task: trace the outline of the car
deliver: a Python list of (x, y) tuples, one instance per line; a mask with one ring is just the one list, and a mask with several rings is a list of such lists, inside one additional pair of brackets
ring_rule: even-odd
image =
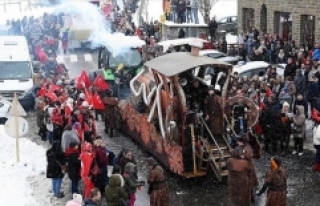
[(217, 31), (219, 32), (220, 31), (228, 31), (235, 30), (237, 28), (238, 22), (238, 17), (236, 16), (227, 16), (222, 18), (217, 21), (218, 25)]
[(6, 100), (2, 97), (0, 95), (0, 118), (6, 117), (8, 112), (11, 107), (12, 103)]
[(238, 64), (238, 62), (240, 58), (239, 56), (235, 57), (227, 56), (228, 55), (217, 50), (211, 49), (207, 49), (209, 50), (201, 50), (199, 53), (200, 56), (205, 56), (210, 57), (214, 59), (217, 59), (224, 62), (234, 65)]
[[(262, 61), (253, 61), (249, 62), (244, 62), (243, 64), (239, 63), (239, 65), (234, 66), (233, 70), (234, 74), (236, 72), (238, 73), (240, 77), (245, 76), (249, 77), (247, 78), (251, 78), (256, 75), (258, 75), (260, 79), (261, 78), (265, 76), (267, 69), (267, 67), (272, 64)], [(276, 67), (277, 74), (283, 77), (284, 73), (284, 69), (283, 65), (275, 65)]]
[[(239, 64), (234, 66), (233, 69), (233, 73), (237, 72), (239, 75), (239, 77), (247, 76), (250, 80), (253, 76), (258, 75), (261, 80), (264, 78), (267, 70), (267, 67), (272, 64), (262, 61), (252, 61), (250, 62), (239, 62)], [(215, 71), (213, 67), (209, 67), (206, 69), (206, 73), (204, 77), (204, 82), (207, 86), (211, 84), (211, 73)], [(276, 67), (277, 74), (281, 76), (283, 78), (285, 65), (275, 65)], [(218, 75), (216, 83), (221, 77), (222, 73), (220, 72)], [(217, 84), (215, 86), (218, 90), (222, 89), (220, 87), (219, 89)]]

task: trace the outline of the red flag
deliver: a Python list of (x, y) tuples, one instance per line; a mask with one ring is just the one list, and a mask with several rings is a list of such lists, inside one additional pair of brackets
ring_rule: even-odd
[(40, 96), (44, 96), (47, 92), (46, 88), (43, 86), (42, 85), (38, 91), (36, 96), (39, 97)]
[(93, 98), (91, 92), (86, 88), (85, 87), (85, 91), (86, 101), (90, 104), (88, 105), (93, 105)]
[(99, 74), (96, 78), (93, 83), (93, 85), (99, 87), (100, 89), (105, 90), (109, 88), (109, 85), (106, 83), (101, 74)]
[(105, 109), (105, 105), (103, 103), (101, 98), (97, 93), (97, 92), (93, 95), (92, 100), (93, 98), (93, 109), (98, 110), (103, 110)]
[(87, 88), (91, 86), (91, 83), (89, 77), (86, 72), (86, 71), (83, 70), (81, 73), (79, 78), (82, 82), (80, 83), (84, 83), (85, 87)]
[(57, 91), (61, 90), (61, 87), (57, 85), (53, 84), (52, 83), (49, 87), (49, 91), (47, 92), (52, 93), (55, 91)]
[(84, 77), (85, 76), (81, 75), (79, 77), (75, 79), (75, 82), (77, 86), (77, 89), (81, 89), (85, 86), (85, 82)]
[(55, 102), (57, 99), (57, 97), (55, 93), (49, 93), (51, 92), (45, 94), (45, 95), (49, 100), (51, 102)]

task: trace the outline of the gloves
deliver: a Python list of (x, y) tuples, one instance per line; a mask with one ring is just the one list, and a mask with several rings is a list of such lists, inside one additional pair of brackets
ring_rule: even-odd
[(138, 183), (142, 186), (146, 185), (145, 184), (145, 181), (141, 181)]

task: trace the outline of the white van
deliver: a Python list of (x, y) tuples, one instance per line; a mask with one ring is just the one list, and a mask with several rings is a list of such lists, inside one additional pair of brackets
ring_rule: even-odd
[(33, 109), (34, 105), (33, 88), (34, 87), (33, 76), (33, 72), (32, 61), (29, 52), (28, 44), (26, 38), (23, 36), (0, 36), (0, 96), (10, 101), (14, 98), (14, 93), (16, 93), (19, 101), (25, 110)]

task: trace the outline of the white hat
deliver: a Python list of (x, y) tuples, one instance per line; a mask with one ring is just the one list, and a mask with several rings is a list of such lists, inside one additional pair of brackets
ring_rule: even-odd
[(68, 105), (73, 105), (74, 100), (72, 98), (68, 97), (67, 102)]
[(89, 103), (87, 101), (83, 101), (82, 106), (85, 107), (89, 107)]
[(82, 204), (83, 200), (81, 194), (77, 194), (75, 193), (74, 192), (73, 197), (74, 202), (78, 202), (76, 203)]
[(84, 93), (80, 93), (79, 96), (79, 98), (84, 99), (85, 98), (85, 94)]
[(290, 107), (289, 103), (286, 101), (284, 101), (283, 106), (282, 108), (286, 107)]

